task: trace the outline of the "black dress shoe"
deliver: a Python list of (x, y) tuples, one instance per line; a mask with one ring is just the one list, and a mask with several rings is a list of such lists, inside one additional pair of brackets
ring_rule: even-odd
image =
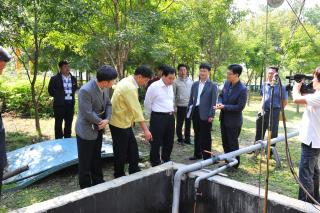
[(190, 160), (195, 160), (202, 159), (202, 157), (197, 156), (193, 156), (188, 159)]
[(184, 143), (188, 145), (192, 145), (191, 141), (189, 140), (185, 140)]
[(178, 140), (178, 144), (182, 146), (186, 145), (182, 142), (179, 142)]

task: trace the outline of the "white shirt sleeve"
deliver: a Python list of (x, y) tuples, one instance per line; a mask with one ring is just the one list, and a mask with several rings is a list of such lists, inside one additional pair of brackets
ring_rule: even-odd
[(313, 93), (315, 94), (306, 95), (305, 97), (307, 104), (307, 106), (318, 107), (320, 107), (320, 93)]
[(155, 95), (156, 90), (155, 92), (153, 85), (152, 87), (152, 84), (148, 89), (145, 96), (144, 105), (145, 114), (148, 116), (150, 116), (152, 111), (152, 105), (153, 99)]

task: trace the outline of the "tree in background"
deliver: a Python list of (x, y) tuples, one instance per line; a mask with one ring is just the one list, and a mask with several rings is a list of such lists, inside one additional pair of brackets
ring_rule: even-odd
[[(15, 55), (22, 64), (27, 76), (31, 89), (31, 94), (34, 112), (36, 130), (39, 136), (42, 135), (40, 126), (39, 107), (40, 98), (45, 86), (47, 72), (51, 69), (56, 68), (56, 61), (59, 60), (59, 55), (56, 54), (57, 50), (60, 54), (59, 48), (63, 45), (71, 41), (65, 41), (61, 33), (65, 32), (68, 28), (68, 23), (73, 23), (72, 20), (76, 20), (78, 17), (72, 17), (73, 5), (70, 0), (70, 5), (61, 4), (61, 1), (55, 0), (26, 0), (22, 1), (16, 0), (3, 0), (0, 7), (0, 22), (2, 27), (0, 28), (1, 36), (1, 42), (9, 46), (14, 50), (16, 48), (20, 49), (23, 53)], [(39, 90), (37, 90), (37, 80), (40, 76), (42, 74), (43, 80)]]

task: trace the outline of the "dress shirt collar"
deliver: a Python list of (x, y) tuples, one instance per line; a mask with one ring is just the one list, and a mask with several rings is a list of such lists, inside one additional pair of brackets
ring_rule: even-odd
[(96, 86), (97, 86), (102, 94), (103, 90), (103, 89), (99, 87), (97, 79), (95, 79)]
[(205, 84), (208, 80), (207, 78), (205, 81), (203, 81), (199, 79), (199, 83), (201, 84)]
[(133, 77), (133, 82), (137, 89), (139, 88), (139, 86), (137, 82), (133, 76), (132, 79)]
[(67, 79), (71, 77), (71, 75), (70, 72), (68, 76), (66, 76), (61, 73), (63, 79)]
[(161, 77), (159, 84), (160, 82), (160, 86), (163, 87), (168, 87), (164, 82), (162, 78)]

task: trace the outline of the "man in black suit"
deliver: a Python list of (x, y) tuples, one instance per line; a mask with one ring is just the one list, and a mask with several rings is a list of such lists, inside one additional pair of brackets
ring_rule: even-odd
[[(247, 98), (247, 89), (243, 83), (242, 84), (239, 78), (242, 72), (242, 67), (237, 64), (233, 64), (228, 67), (227, 76), (227, 80), (224, 85), (223, 89), (220, 94), (218, 99), (218, 103), (215, 109), (220, 109), (220, 123), (222, 142), (225, 153), (231, 152), (239, 149), (239, 145), (238, 138), (240, 134), (243, 121), (242, 112), (246, 104)], [(233, 167), (238, 168), (240, 162), (240, 158), (241, 157), (237, 156), (238, 164)]]
[[(5, 146), (5, 131), (2, 120), (1, 113), (1, 108), (0, 111), (0, 197), (1, 195), (2, 181), (3, 175), (3, 171), (7, 163), (6, 151)], [(5, 49), (0, 46), (0, 75), (2, 75), (4, 69), (7, 63), (8, 62), (9, 62), (11, 58)]]
[(206, 159), (210, 158), (212, 156), (207, 152), (211, 151), (212, 140), (211, 135), (212, 123), (215, 115), (215, 111), (214, 106), (216, 105), (217, 93), (217, 85), (212, 82), (209, 77), (211, 68), (209, 64), (204, 63), (200, 65), (199, 77), (199, 81), (197, 81), (192, 85), (190, 97), (188, 107), (188, 111), (187, 115), (188, 119), (192, 114), (193, 127), (194, 131), (194, 155), (188, 159), (192, 160), (201, 159), (201, 158)]
[[(53, 102), (53, 106), (55, 122), (55, 139), (64, 138), (70, 138), (71, 136), (72, 120), (73, 122), (75, 99), (75, 92), (77, 89), (77, 81), (75, 77), (70, 73), (69, 62), (65, 60), (59, 62), (59, 69), (60, 69), (59, 73), (51, 77), (49, 84), (48, 89), (49, 94), (54, 98)], [(65, 124), (64, 131), (62, 129), (62, 125), (64, 119)]]

